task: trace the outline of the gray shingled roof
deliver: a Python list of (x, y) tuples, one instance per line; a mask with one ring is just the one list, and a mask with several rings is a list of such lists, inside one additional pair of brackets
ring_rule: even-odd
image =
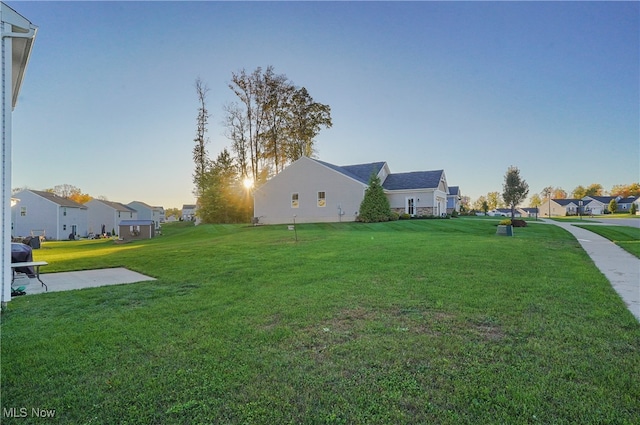
[(121, 203), (117, 202), (110, 201), (104, 200), (97, 200), (112, 208), (117, 211), (132, 212), (136, 212), (136, 210)]
[(70, 199), (64, 198), (57, 195), (51, 192), (39, 191), (33, 190), (29, 190), (32, 192), (44, 198), (61, 206), (74, 208), (87, 209), (87, 207)]
[(433, 171), (422, 171), (403, 173), (396, 173), (388, 175), (383, 184), (383, 188), (387, 190), (409, 190), (418, 189), (437, 188), (439, 185), (443, 175), (444, 170), (437, 170)]
[[(383, 188), (387, 190), (404, 190), (437, 188), (443, 176), (443, 170), (437, 170), (435, 171), (423, 171), (404, 173), (389, 174), (383, 183)], [(313, 160), (345, 175), (365, 184), (369, 184), (369, 179), (372, 173), (379, 173), (386, 162), (379, 162), (341, 166), (338, 166), (315, 159)]]
[(342, 166), (338, 166), (315, 159), (313, 160), (317, 162), (343, 174), (365, 184), (368, 184), (371, 173), (378, 173), (385, 163), (386, 162), (379, 162), (371, 163)]
[(579, 204), (580, 199), (568, 199), (564, 198), (566, 199), (553, 199), (553, 201), (562, 206), (566, 206), (572, 203), (576, 205), (580, 205)]
[(450, 196), (451, 195), (458, 195), (459, 193), (459, 186), (448, 186)]

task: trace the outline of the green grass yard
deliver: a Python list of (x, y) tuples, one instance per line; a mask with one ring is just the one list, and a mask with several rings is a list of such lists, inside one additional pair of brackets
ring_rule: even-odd
[[(640, 415), (640, 325), (573, 237), (559, 227), (532, 223), (511, 238), (495, 236), (497, 221), (462, 218), (449, 220), (412, 220), (375, 224), (310, 224), (297, 226), (298, 243), (286, 226), (165, 226), (164, 234), (155, 240), (118, 245), (106, 240), (45, 243), (33, 256), (49, 262), (48, 272), (123, 266), (159, 279), (154, 282), (18, 297), (10, 302), (1, 324), (1, 399), (4, 424), (44, 423), (30, 409), (56, 410), (50, 424), (425, 424), (555, 423), (633, 424)], [(27, 408), (26, 418), (12, 418), (10, 408)]]
[(576, 225), (579, 227), (586, 229), (602, 236), (610, 240), (633, 255), (640, 258), (640, 228), (625, 226), (585, 225)]

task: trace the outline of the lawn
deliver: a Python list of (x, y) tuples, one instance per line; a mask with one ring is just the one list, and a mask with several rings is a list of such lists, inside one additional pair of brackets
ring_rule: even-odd
[(532, 223), (511, 238), (495, 236), (497, 221), (463, 218), (447, 220), (411, 220), (377, 224), (338, 223), (297, 225), (298, 243), (286, 226), (165, 226), (164, 235), (150, 241), (116, 245), (111, 241), (46, 242), (33, 256), (51, 263), (47, 271), (124, 266), (159, 279), (152, 282), (19, 297), (10, 302), (1, 322), (1, 398), (4, 424), (44, 423), (40, 411), (55, 417), (46, 423), (73, 424), (448, 424), (538, 423), (633, 424), (640, 415), (640, 325), (573, 237), (559, 227)]
[(588, 225), (580, 225), (576, 226), (586, 229), (602, 236), (610, 240), (633, 255), (640, 258), (640, 228), (625, 226)]

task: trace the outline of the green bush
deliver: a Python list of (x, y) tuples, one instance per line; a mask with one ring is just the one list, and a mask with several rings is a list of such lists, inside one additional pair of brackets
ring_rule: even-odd
[(408, 220), (412, 217), (407, 213), (403, 213), (399, 215), (399, 219), (404, 220)]

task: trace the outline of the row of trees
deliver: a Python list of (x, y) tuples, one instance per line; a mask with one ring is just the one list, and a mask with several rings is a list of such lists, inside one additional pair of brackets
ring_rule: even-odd
[[(529, 207), (535, 207), (540, 206), (549, 196), (553, 199), (564, 199), (569, 198), (576, 199), (580, 199), (586, 196), (605, 196), (605, 191), (601, 184), (594, 183), (588, 186), (578, 186), (572, 191), (570, 195), (560, 187), (554, 187), (550, 186), (546, 187), (539, 193), (534, 193), (529, 199)], [(499, 208), (504, 208), (508, 207), (499, 192), (495, 191), (481, 196), (471, 203), (468, 199), (463, 204), (466, 209), (471, 209), (481, 211), (487, 211)], [(616, 185), (608, 192), (608, 196), (620, 196), (624, 198), (631, 196), (640, 196), (640, 183), (638, 183)]]
[(251, 199), (247, 190), (250, 185), (259, 186), (272, 176), (283, 170), (287, 165), (303, 156), (314, 156), (316, 139), (321, 129), (331, 127), (332, 123), (329, 106), (315, 101), (304, 87), (298, 87), (283, 74), (276, 74), (270, 65), (265, 71), (259, 67), (250, 74), (244, 70), (233, 73), (229, 87), (237, 98), (223, 107), (225, 135), (232, 144), (217, 155), (215, 160), (209, 158), (206, 148), (208, 141), (206, 136), (208, 121), (210, 117), (206, 104), (209, 88), (198, 78), (195, 85), (199, 103), (195, 143), (193, 150), (195, 195), (198, 199), (200, 218), (205, 222), (231, 222), (246, 221), (251, 213)]

